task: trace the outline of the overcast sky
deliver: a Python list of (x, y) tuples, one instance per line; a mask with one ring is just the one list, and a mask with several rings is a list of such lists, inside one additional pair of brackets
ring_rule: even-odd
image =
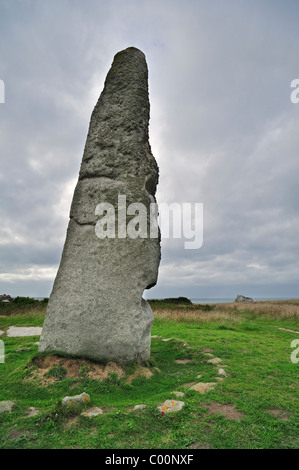
[(299, 184), (299, 105), (291, 102), (291, 81), (299, 77), (299, 1), (293, 0), (102, 0), (0, 0), (0, 79), (5, 83), (5, 103), (0, 104), (0, 195), (0, 294), (49, 297), (59, 264), (66, 233), (70, 206), (80, 166), (91, 113), (103, 88), (105, 78), (115, 54), (126, 47), (135, 46), (145, 53), (149, 70), (149, 87), (151, 108), (150, 139), (152, 150), (161, 170), (157, 196), (158, 202), (202, 202), (204, 207), (203, 246), (196, 250), (184, 250), (184, 239), (163, 239), (158, 285), (146, 293), (151, 298), (185, 295), (192, 298), (231, 297), (242, 294), (252, 297), (299, 297)]

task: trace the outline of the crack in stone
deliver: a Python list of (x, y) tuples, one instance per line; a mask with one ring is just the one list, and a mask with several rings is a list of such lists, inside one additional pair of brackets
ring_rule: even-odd
[(81, 226), (87, 225), (94, 226), (96, 225), (96, 222), (79, 222), (74, 216), (70, 216), (71, 221), (72, 220), (76, 223)]

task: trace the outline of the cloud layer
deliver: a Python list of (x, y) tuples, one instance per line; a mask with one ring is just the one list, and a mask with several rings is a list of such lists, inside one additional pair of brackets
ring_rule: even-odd
[(146, 294), (150, 297), (185, 295), (192, 297), (231, 297), (241, 293), (255, 297), (298, 297), (299, 270), (298, 266), (299, 242), (298, 190), (299, 106), (291, 102), (291, 81), (299, 76), (297, 54), (299, 5), (293, 1), (239, 0), (215, 1), (141, 0), (81, 1), (73, 0), (19, 1), (1, 0), (0, 29), (1, 33), (0, 78), (5, 82), (5, 104), (0, 104), (1, 163), (0, 172), (1, 199), (0, 204), (0, 290), (14, 295), (49, 296), (63, 247), (72, 195), (77, 179), (91, 113), (100, 93), (115, 53), (132, 45), (144, 51), (148, 62), (151, 109), (150, 136), (152, 149), (160, 168), (160, 181), (157, 194), (158, 202), (202, 202), (204, 206), (204, 241), (201, 249), (184, 250), (184, 240), (163, 239), (162, 259), (158, 285)]

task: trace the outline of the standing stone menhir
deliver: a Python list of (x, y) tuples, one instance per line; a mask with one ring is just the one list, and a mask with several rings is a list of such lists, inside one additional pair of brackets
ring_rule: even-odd
[[(104, 89), (93, 111), (77, 184), (72, 201), (69, 224), (61, 261), (50, 298), (39, 346), (39, 351), (57, 351), (76, 356), (97, 359), (105, 358), (121, 362), (133, 360), (148, 360), (150, 356), (150, 337), (153, 315), (150, 305), (142, 298), (143, 290), (156, 285), (160, 258), (160, 235), (150, 236), (150, 208), (155, 207), (155, 193), (158, 180), (158, 168), (149, 144), (148, 131), (149, 118), (148, 71), (144, 54), (138, 49), (131, 47), (116, 54), (106, 79)], [(146, 234), (137, 223), (139, 211), (126, 210), (133, 203), (142, 203), (146, 210)], [(126, 229), (131, 222), (136, 237), (128, 236)], [(100, 236), (96, 229), (98, 223), (109, 236)], [(103, 203), (112, 208), (112, 212), (98, 210)], [(115, 238), (111, 238), (115, 227)]]

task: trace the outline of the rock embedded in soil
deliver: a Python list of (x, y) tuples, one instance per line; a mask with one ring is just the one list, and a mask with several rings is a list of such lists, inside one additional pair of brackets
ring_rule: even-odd
[(62, 404), (66, 406), (73, 407), (78, 405), (82, 405), (87, 403), (90, 401), (90, 397), (87, 393), (83, 392), (82, 394), (73, 396), (66, 396), (66, 397), (62, 399)]
[(200, 382), (190, 387), (190, 389), (197, 391), (203, 394), (209, 391), (214, 390), (215, 385), (217, 385), (217, 383), (212, 383), (214, 382), (208, 383), (210, 382), (206, 383)]
[(34, 407), (30, 407), (27, 413), (28, 418), (29, 417), (33, 417), (37, 415), (37, 413), (38, 415), (40, 411), (36, 408)]
[(7, 329), (6, 333), (6, 337), (19, 337), (36, 336), (40, 336), (42, 332), (42, 327), (23, 327), (11, 326)]
[(16, 403), (17, 402), (11, 401), (1, 401), (0, 404), (0, 414), (2, 413), (11, 412), (12, 410), (12, 409)]
[(157, 407), (160, 412), (163, 413), (167, 413), (180, 411), (184, 405), (184, 402), (180, 401), (172, 400), (166, 400), (162, 405)]
[(99, 407), (93, 407), (81, 413), (81, 415), (87, 417), (91, 418), (99, 415), (104, 413), (103, 409)]
[(229, 377), (229, 375), (223, 368), (219, 368), (218, 371), (218, 375), (226, 377)]
[(176, 398), (183, 398), (185, 395), (183, 392), (175, 391), (171, 393), (174, 395), (175, 395)]
[[(140, 50), (130, 47), (116, 54), (110, 70), (106, 78), (104, 88), (92, 114), (78, 181), (74, 193), (65, 243), (59, 268), (50, 297), (38, 351), (60, 351), (74, 356), (95, 359), (106, 359), (124, 363), (132, 360), (147, 361), (150, 357), (151, 329), (154, 317), (150, 305), (142, 298), (143, 292), (156, 284), (160, 259), (160, 237), (157, 221), (157, 211), (155, 195), (158, 178), (158, 167), (150, 148), (148, 131), (149, 117), (148, 72), (145, 56)], [(139, 207), (135, 203), (141, 203), (145, 211), (138, 215)], [(146, 227), (141, 221), (141, 215), (146, 217)]]
[(206, 362), (209, 363), (213, 364), (217, 364), (223, 361), (219, 358), (213, 358), (211, 359), (210, 359)]
[(134, 410), (142, 410), (148, 407), (146, 406), (148, 405), (143, 404), (139, 404), (139, 405), (134, 406)]

